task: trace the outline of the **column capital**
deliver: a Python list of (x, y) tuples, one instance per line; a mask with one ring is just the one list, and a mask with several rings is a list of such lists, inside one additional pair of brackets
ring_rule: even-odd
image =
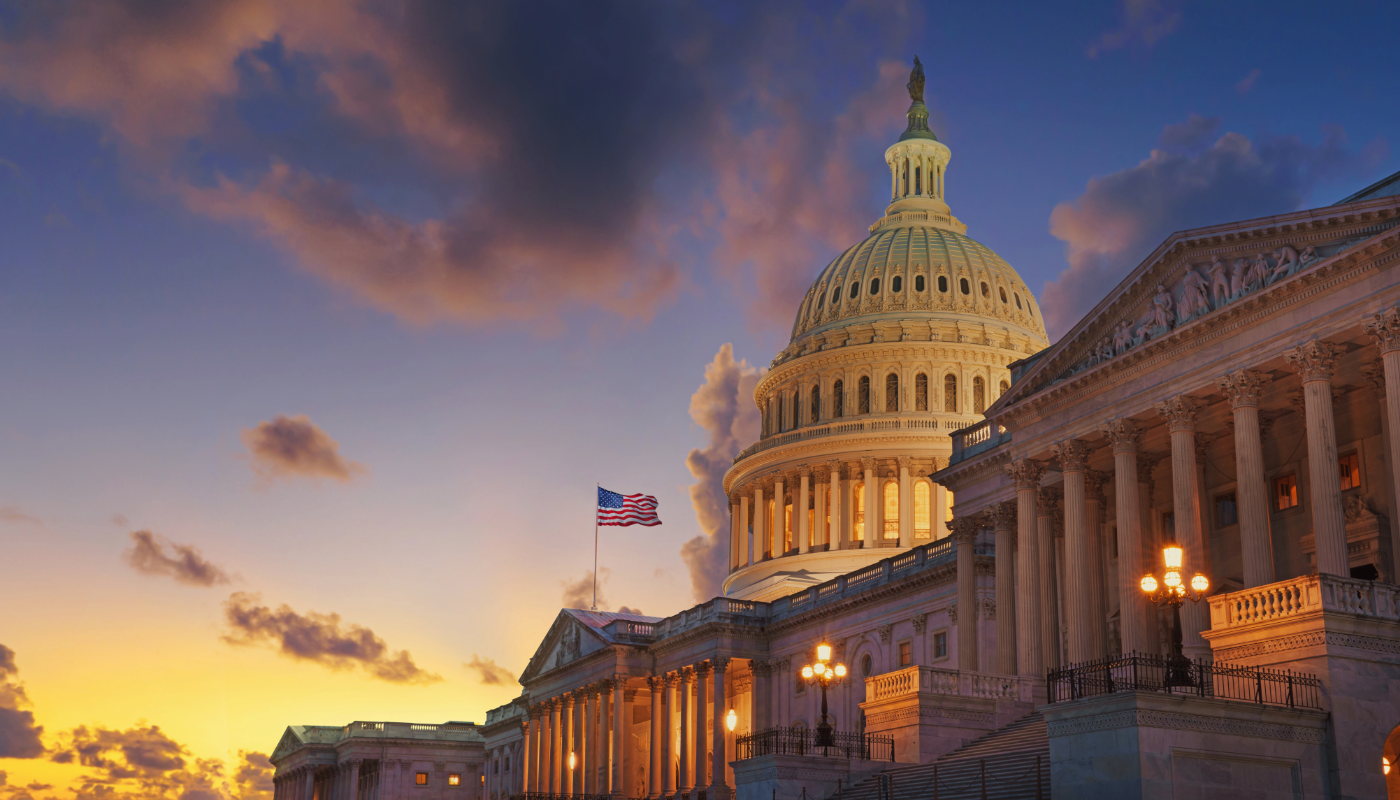
[(1058, 515), (1061, 510), (1063, 494), (1059, 488), (1051, 487), (1040, 487), (1037, 505), (1037, 517)]
[(1365, 380), (1372, 389), (1378, 398), (1384, 398), (1386, 394), (1384, 363), (1382, 359), (1376, 359), (1369, 364), (1362, 367), (1361, 371)]
[(1086, 498), (1090, 500), (1096, 500), (1101, 503), (1105, 502), (1104, 487), (1113, 476), (1108, 472), (1092, 470), (1087, 470), (1085, 474), (1085, 488)]
[(1217, 384), (1230, 400), (1232, 408), (1251, 407), (1258, 407), (1262, 392), (1272, 381), (1267, 375), (1244, 369), (1217, 378)]
[(753, 673), (760, 676), (768, 676), (771, 671), (771, 665), (767, 660), (755, 659), (750, 659), (750, 668)]
[(572, 709), (575, 703), (575, 695), (571, 692), (567, 692), (561, 695), (560, 701), (563, 709)]
[(915, 634), (925, 634), (927, 625), (927, 612), (923, 612), (913, 615), (911, 620)]
[(1040, 481), (1046, 470), (1045, 464), (1030, 458), (1023, 458), (1005, 466), (1006, 473), (1015, 484), (1018, 490), (1039, 488)]
[(713, 671), (721, 673), (726, 671), (732, 659), (731, 657), (716, 657), (711, 659), (711, 666)]
[(860, 461), (860, 465), (863, 471), (868, 471), (873, 472), (877, 465), (877, 460), (874, 458), (863, 458), (858, 461)]
[(1016, 501), (1004, 501), (991, 504), (987, 513), (995, 530), (1014, 530), (1018, 521), (1017, 506)]
[(913, 459), (908, 456), (898, 456), (896, 460), (898, 466), (901, 471), (907, 471), (911, 469)]
[(679, 680), (683, 682), (689, 682), (694, 677), (695, 671), (695, 667), (687, 665), (679, 668), (676, 672)]
[(1364, 324), (1364, 332), (1370, 336), (1382, 353), (1400, 350), (1400, 308), (1388, 308), (1378, 312)]
[(1144, 430), (1136, 421), (1126, 418), (1117, 418), (1100, 424), (1100, 431), (1109, 441), (1115, 454), (1120, 453), (1136, 453), (1139, 448)]
[(647, 679), (647, 684), (654, 692), (662, 690), (667, 684), (667, 680), (665, 676), (649, 676)]
[(1139, 483), (1152, 483), (1153, 479), (1152, 472), (1163, 457), (1159, 455), (1150, 455), (1139, 460), (1137, 465), (1138, 475), (1137, 475)]
[(359, 769), (362, 765), (365, 759), (361, 758), (352, 758), (343, 763), (354, 769)]
[(1330, 381), (1335, 371), (1336, 364), (1341, 354), (1341, 349), (1335, 344), (1318, 339), (1312, 339), (1284, 353), (1285, 362), (1298, 371), (1304, 383), (1315, 381)]
[(693, 666), (694, 672), (698, 680), (702, 680), (709, 675), (712, 666), (707, 662), (701, 662)]
[(626, 689), (630, 676), (624, 673), (615, 673), (612, 677), (610, 682), (614, 690), (619, 688)]
[(982, 526), (981, 520), (973, 516), (960, 516), (951, 521), (952, 532), (951, 537), (956, 545), (972, 544), (978, 531)]
[(1155, 405), (1156, 412), (1167, 421), (1170, 432), (1187, 431), (1195, 432), (1196, 418), (1202, 407), (1201, 403), (1196, 399), (1186, 395), (1177, 395)]
[(810, 479), (813, 473), (813, 468), (809, 465), (803, 464), (796, 472), (798, 476), (808, 478)]
[(1059, 461), (1062, 472), (1083, 472), (1087, 466), (1087, 461), (1092, 449), (1086, 442), (1076, 439), (1069, 439), (1051, 445), (1051, 451)]

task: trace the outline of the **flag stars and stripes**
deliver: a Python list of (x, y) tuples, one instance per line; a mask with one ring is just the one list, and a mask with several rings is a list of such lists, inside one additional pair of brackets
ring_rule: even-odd
[(658, 504), (655, 497), (641, 494), (625, 495), (598, 487), (598, 499), (597, 524), (605, 526), (628, 526), (633, 525), (654, 526), (662, 524), (656, 512)]

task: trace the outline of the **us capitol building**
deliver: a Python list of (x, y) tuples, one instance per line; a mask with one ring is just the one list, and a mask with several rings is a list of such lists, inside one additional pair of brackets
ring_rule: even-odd
[(520, 678), (523, 694), (477, 723), (291, 725), (274, 751), (276, 800), (503, 800), (508, 797), (709, 800), (956, 798), (1400, 798), (1400, 509), (1400, 173), (1328, 207), (1175, 232), (1057, 342), (1050, 344), (1037, 302), (1018, 274), (952, 215), (944, 183), (952, 154), (928, 127), (921, 65), (914, 66), (907, 130), (885, 152), (892, 200), (864, 238), (823, 268), (798, 308), (791, 339), (755, 390), (763, 431), (724, 477), (732, 514), (726, 594), (666, 618), (561, 609)]

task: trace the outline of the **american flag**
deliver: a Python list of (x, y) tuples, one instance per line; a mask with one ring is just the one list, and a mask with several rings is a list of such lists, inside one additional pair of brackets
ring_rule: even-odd
[(662, 524), (656, 513), (657, 501), (655, 497), (639, 494), (623, 495), (598, 487), (598, 500), (597, 524), (604, 526), (628, 526), (633, 525), (654, 526)]

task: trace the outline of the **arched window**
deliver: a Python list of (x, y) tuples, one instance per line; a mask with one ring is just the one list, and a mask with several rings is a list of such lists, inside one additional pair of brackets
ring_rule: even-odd
[(880, 278), (875, 278), (871, 280), (869, 292), (872, 296), (878, 294), (880, 282)]
[(914, 529), (913, 534), (915, 539), (928, 539), (931, 535), (931, 484), (925, 480), (920, 480), (915, 483), (913, 499), (913, 521)]
[(948, 284), (947, 277), (939, 275), (938, 280), (938, 290), (942, 293), (948, 293)]
[(998, 397), (1003, 396), (1009, 389), (1009, 385), (1007, 381), (1001, 380), (999, 386), (999, 393)]
[(865, 528), (865, 494), (863, 481), (857, 481), (852, 484), (853, 506), (853, 541), (863, 541)]
[(870, 380), (868, 376), (863, 376), (859, 379), (858, 386), (858, 414), (870, 414)]
[(1013, 292), (1014, 299), (1018, 309), (1019, 310), (1023, 308), (1021, 300), (1018, 293)]
[(922, 373), (916, 374), (915, 395), (915, 411), (928, 411), (928, 378), (926, 374)]
[(945, 491), (945, 507), (944, 511), (945, 515), (944, 523), (951, 523), (954, 518), (953, 514), (954, 500), (954, 495), (952, 491)]
[(899, 482), (895, 480), (888, 480), (883, 487), (883, 538), (887, 540), (899, 538), (899, 508), (900, 504), (899, 491)]
[(766, 534), (763, 546), (765, 553), (765, 557), (771, 557), (775, 554), (773, 544), (776, 540), (776, 532), (774, 526), (775, 499), (769, 498), (766, 502), (766, 513), (765, 528)]
[(983, 280), (980, 284), (980, 289), (982, 297), (986, 298), (990, 298), (990, 292), (988, 284)]
[(859, 283), (857, 282), (851, 285), (849, 297), (850, 299), (854, 299), (858, 297), (859, 287)]
[(982, 376), (975, 376), (973, 382), (973, 397), (974, 413), (981, 414), (985, 412), (986, 405), (985, 398), (985, 384)]
[(970, 295), (970, 284), (966, 278), (960, 278), (959, 281), (960, 290), (963, 295)]
[(792, 522), (793, 506), (791, 502), (785, 502), (784, 511), (783, 544), (783, 553), (787, 553), (793, 549), (793, 526)]
[(902, 276), (897, 275), (892, 278), (891, 289), (893, 293), (899, 293), (902, 288)]
[(944, 411), (955, 413), (958, 411), (957, 394), (957, 380), (956, 376), (952, 374), (945, 375), (944, 388)]
[(920, 169), (915, 166), (914, 173), (914, 182), (915, 194), (922, 194)]
[(839, 297), (840, 291), (839, 287), (832, 289), (831, 301), (830, 301), (833, 306), (837, 306), (839, 302)]
[(836, 380), (833, 386), (833, 405), (832, 414), (833, 418), (840, 418), (844, 416), (844, 385), (842, 380)]
[(860, 666), (862, 677), (871, 677), (873, 670), (872, 658), (868, 653), (862, 656), (860, 663)]
[(899, 411), (899, 379), (897, 374), (893, 373), (888, 373), (885, 384), (885, 411), (891, 413)]
[(820, 419), (820, 388), (819, 384), (815, 384), (811, 387), (810, 394), (810, 412), (809, 421), (813, 424), (817, 423)]
[(762, 414), (762, 436), (768, 436), (771, 432), (771, 411), (772, 403), (771, 399), (764, 403)]
[(915, 291), (922, 293), (925, 289), (925, 279), (923, 275), (919, 275), (915, 277)]
[(792, 414), (790, 424), (790, 428), (798, 428), (801, 424), (801, 416), (800, 393), (794, 389), (792, 400)]
[(817, 308), (821, 308), (824, 303), (825, 299), (825, 293), (823, 292), (817, 294), (816, 300), (816, 304)]
[(1006, 293), (1004, 288), (999, 287), (999, 293), (1002, 304), (1007, 304), (1009, 301)]

